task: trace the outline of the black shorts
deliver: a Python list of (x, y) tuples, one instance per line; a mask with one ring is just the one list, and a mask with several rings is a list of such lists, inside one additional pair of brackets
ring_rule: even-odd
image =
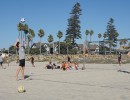
[(19, 59), (19, 66), (24, 67), (25, 67), (25, 59), (21, 59), (20, 61)]
[(0, 62), (0, 64), (1, 66), (3, 62)]
[(47, 64), (47, 69), (52, 69), (52, 66), (48, 65)]
[(64, 66), (63, 68), (64, 72), (66, 69)]
[(34, 61), (31, 61), (31, 64), (34, 64)]
[(121, 57), (118, 57), (118, 62), (122, 61), (121, 60)]

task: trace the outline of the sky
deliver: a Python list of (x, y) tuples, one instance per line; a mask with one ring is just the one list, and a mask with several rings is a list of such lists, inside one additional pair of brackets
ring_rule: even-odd
[(42, 43), (47, 43), (48, 35), (52, 34), (54, 38), (54, 41), (58, 41), (57, 34), (59, 30), (63, 32), (63, 36), (61, 39), (62, 42), (65, 38), (66, 31), (68, 22), (67, 19), (71, 17), (70, 13), (74, 5), (78, 2), (80, 3), (82, 11), (82, 15), (80, 17), (81, 24), (81, 29), (82, 39), (79, 39), (75, 42), (80, 43), (84, 43), (84, 42), (86, 38), (85, 31), (87, 30), (91, 30), (91, 28), (94, 32), (94, 33), (91, 40), (94, 41), (98, 41), (98, 36), (97, 38), (98, 33), (104, 34), (105, 33), (107, 24), (111, 17), (112, 19), (113, 17), (115, 27), (119, 34), (119, 38), (130, 38), (130, 0), (0, 0), (0, 49), (4, 48), (8, 49), (11, 45), (14, 45), (18, 37), (18, 31), (17, 26), (21, 19), (21, 18), (25, 18), (25, 23), (28, 24), (29, 28), (33, 29), (35, 33), (35, 37), (33, 41), (34, 42), (38, 42), (41, 40), (38, 36), (38, 31), (39, 29), (43, 29), (45, 33), (45, 35), (42, 39)]

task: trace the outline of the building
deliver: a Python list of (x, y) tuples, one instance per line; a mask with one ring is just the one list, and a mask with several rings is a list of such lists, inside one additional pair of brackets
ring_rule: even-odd
[[(46, 43), (41, 43), (41, 49), (45, 49), (46, 53), (49, 54), (54, 54), (52, 53), (57, 54), (58, 54), (59, 46), (57, 43), (50, 43), (52, 44)], [(99, 46), (95, 44), (91, 44), (91, 46), (90, 44), (88, 50), (87, 48), (85, 52), (86, 52), (87, 54), (89, 49), (89, 53), (94, 54), (98, 53), (99, 51)], [(84, 44), (79, 44), (74, 48), (78, 49), (78, 53), (79, 53), (83, 52)], [(40, 42), (36, 43), (32, 43), (34, 44), (30, 47), (33, 48), (39, 48), (40, 50)], [(54, 48), (54, 49), (53, 50), (53, 48)]]
[[(47, 43), (41, 43), (41, 49), (44, 49), (48, 55), (49, 54), (58, 53), (58, 45), (55, 43), (52, 44), (51, 42), (51, 44)], [(33, 48), (39, 48), (40, 50), (40, 42), (36, 43), (32, 43), (34, 44), (30, 47)], [(54, 49), (53, 50), (53, 48), (54, 48)]]

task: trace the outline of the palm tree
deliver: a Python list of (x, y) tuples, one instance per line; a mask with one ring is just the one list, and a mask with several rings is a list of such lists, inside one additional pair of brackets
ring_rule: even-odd
[(89, 34), (90, 33), (89, 30), (86, 30), (85, 35), (86, 33), (86, 40), (87, 38), (87, 37)]
[[(48, 41), (50, 46), (51, 41), (52, 43), (53, 41), (53, 36), (51, 34), (48, 36)], [(50, 49), (49, 52), (50, 54)]]
[(18, 37), (20, 41), (20, 32), (22, 29), (21, 28), (22, 26), (20, 22), (17, 26), (19, 33)]
[(100, 34), (99, 32), (98, 37), (100, 42), (100, 39), (102, 36), (101, 32)]
[(108, 36), (109, 35), (105, 32), (103, 35), (104, 39), (104, 52), (106, 56), (106, 52), (105, 43), (106, 43), (105, 40)]
[(28, 31), (28, 25), (26, 23), (23, 27), (23, 30), (25, 34), (26, 35), (22, 37), (25, 37), (25, 42), (27, 37)]
[[(17, 25), (19, 33), (18, 39), (19, 37), (19, 42), (23, 43), (22, 42), (22, 35), (23, 25), (24, 24), (20, 23)], [(20, 38), (21, 36), (21, 40)]]
[(92, 30), (91, 29), (89, 33), (90, 35), (90, 43), (91, 41), (91, 36), (93, 35), (94, 31)]
[(29, 34), (27, 35), (28, 41), (28, 46), (31, 46), (29, 44), (32, 38), (31, 34)]
[(128, 44), (129, 48), (130, 46), (130, 41)]
[[(105, 32), (103, 36), (104, 38), (104, 40), (108, 37), (108, 34)], [(108, 41), (103, 41), (106, 43), (106, 44), (110, 42)]]
[(125, 47), (125, 43), (126, 45), (128, 41), (127, 40), (127, 39), (123, 39), (123, 43)]
[(32, 44), (34, 36), (35, 38), (35, 33), (33, 29), (29, 29), (29, 35), (30, 33), (32, 37), (31, 42), (31, 46)]
[(40, 38), (40, 55), (41, 53), (41, 39), (44, 35), (44, 31), (45, 30), (41, 29), (38, 31), (38, 35)]
[(29, 44), (32, 38), (31, 34), (29, 34), (27, 35), (28, 41), (28, 55), (29, 53), (30, 45)]
[(104, 36), (103, 34), (104, 39), (108, 37), (107, 33), (105, 31)]
[(64, 37), (63, 36), (63, 33), (60, 31), (58, 31), (57, 36), (59, 39), (59, 55), (60, 53), (60, 38)]
[(120, 47), (121, 47), (123, 43), (123, 41), (121, 40), (119, 41)]
[(127, 39), (121, 39), (119, 43), (121, 47), (124, 43), (124, 47), (127, 42), (128, 42)]
[[(99, 43), (99, 49), (100, 47), (100, 39), (102, 36), (102, 34), (100, 33), (98, 33)], [(100, 52), (100, 49), (99, 50)]]

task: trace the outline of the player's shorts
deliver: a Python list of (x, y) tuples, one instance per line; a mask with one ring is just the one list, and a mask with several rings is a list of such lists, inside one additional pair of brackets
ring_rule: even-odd
[(19, 66), (24, 67), (25, 67), (25, 59), (21, 59), (20, 61), (19, 59)]

